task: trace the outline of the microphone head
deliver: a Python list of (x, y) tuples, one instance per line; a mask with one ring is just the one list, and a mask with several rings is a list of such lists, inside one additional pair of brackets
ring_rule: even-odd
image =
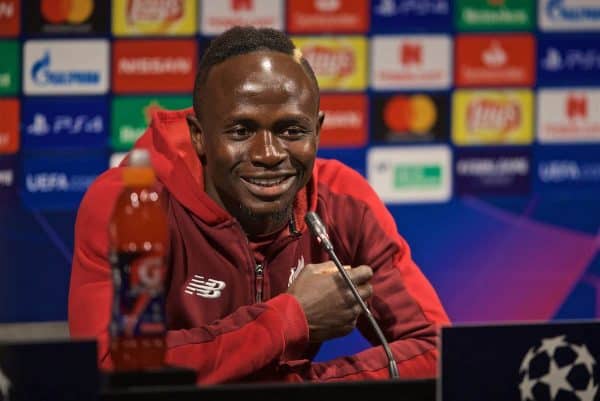
[(305, 216), (305, 220), (312, 234), (317, 240), (319, 243), (328, 249), (332, 246), (329, 239), (326, 229), (319, 216), (314, 212), (308, 212)]

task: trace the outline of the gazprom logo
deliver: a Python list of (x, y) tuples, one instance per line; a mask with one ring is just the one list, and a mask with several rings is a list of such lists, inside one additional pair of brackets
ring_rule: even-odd
[(594, 0), (539, 0), (538, 7), (538, 11), (540, 18), (540, 29), (550, 31), (583, 31), (591, 29), (596, 30), (600, 27), (600, 3)]
[(109, 48), (108, 41), (104, 39), (88, 39), (84, 40), (28, 40), (24, 46), (24, 61), (23, 65), (24, 91), (26, 95), (63, 95), (105, 94), (108, 90), (109, 82)]
[(31, 80), (40, 86), (51, 85), (63, 86), (76, 84), (85, 85), (97, 85), (100, 81), (100, 74), (96, 71), (76, 71), (53, 71), (51, 68), (51, 57), (50, 52), (48, 49), (40, 59), (34, 63), (31, 69)]
[(546, 14), (552, 19), (562, 19), (576, 22), (577, 21), (591, 20), (600, 22), (600, 7), (595, 7), (583, 5), (579, 6), (565, 4), (565, 0), (550, 0), (546, 7)]

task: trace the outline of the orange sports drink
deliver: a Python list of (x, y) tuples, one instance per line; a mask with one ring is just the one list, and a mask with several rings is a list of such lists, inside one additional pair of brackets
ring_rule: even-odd
[(110, 259), (112, 270), (114, 291), (110, 329), (111, 339), (111, 355), (116, 371), (157, 369), (164, 365), (166, 321), (164, 302), (164, 284), (166, 268), (166, 253), (168, 245), (168, 232), (167, 219), (161, 198), (155, 187), (155, 173), (150, 162), (149, 153), (143, 149), (135, 149), (130, 152), (128, 165), (122, 168), (124, 187), (116, 202), (109, 227)]

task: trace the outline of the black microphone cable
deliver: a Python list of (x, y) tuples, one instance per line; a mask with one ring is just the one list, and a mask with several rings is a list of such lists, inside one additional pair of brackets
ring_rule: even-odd
[(331, 258), (349, 287), (379, 338), (389, 362), (388, 367), (391, 378), (395, 379), (399, 378), (399, 375), (396, 362), (394, 358), (388, 343), (383, 333), (366, 304), (360, 296), (356, 287), (346, 272), (334, 251), (333, 246), (326, 231), (325, 227), (318, 215), (314, 212), (308, 212), (305, 217), (305, 220), (317, 242), (324, 248)]

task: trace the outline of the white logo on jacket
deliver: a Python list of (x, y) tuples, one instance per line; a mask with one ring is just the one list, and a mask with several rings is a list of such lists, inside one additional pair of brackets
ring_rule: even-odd
[(290, 287), (293, 282), (300, 273), (304, 267), (304, 259), (302, 255), (298, 260), (296, 267), (292, 267), (290, 270), (290, 274), (288, 282), (288, 287)]
[(205, 280), (203, 276), (195, 275), (188, 284), (184, 292), (191, 295), (195, 295), (206, 298), (212, 299), (220, 297), (222, 293), (222, 291), (226, 286), (225, 282), (213, 279)]

